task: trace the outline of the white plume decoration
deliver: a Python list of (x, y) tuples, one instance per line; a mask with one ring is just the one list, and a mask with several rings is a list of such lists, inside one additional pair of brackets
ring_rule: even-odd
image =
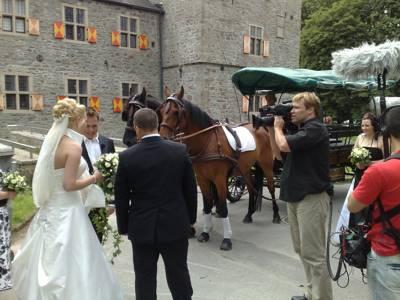
[(371, 75), (375, 76), (382, 73), (385, 68), (388, 71), (387, 78), (399, 80), (400, 76), (400, 41), (388, 41), (379, 45), (365, 43), (359, 47), (340, 50), (332, 53), (332, 68), (335, 73), (344, 77), (350, 80), (354, 80), (366, 78)]

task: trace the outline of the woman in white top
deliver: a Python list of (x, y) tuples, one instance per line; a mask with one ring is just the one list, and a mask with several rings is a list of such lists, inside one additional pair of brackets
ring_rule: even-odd
[[(358, 135), (354, 145), (354, 147), (363, 147), (369, 150), (372, 160), (369, 165), (358, 164), (354, 169), (354, 177), (349, 189), (336, 226), (336, 232), (340, 232), (342, 227), (346, 227), (353, 226), (364, 219), (363, 214), (350, 214), (347, 208), (348, 197), (359, 182), (364, 172), (368, 166), (374, 163), (381, 161), (383, 158), (383, 138), (380, 129), (379, 120), (371, 113), (365, 113), (362, 118), (361, 127), (362, 133)], [(335, 235), (335, 240), (338, 241), (338, 235)]]
[(85, 206), (104, 206), (104, 195), (95, 183), (103, 178), (98, 171), (90, 177), (86, 162), (81, 156), (81, 145), (83, 137), (80, 133), (85, 125), (85, 107), (76, 103), (74, 99), (64, 99), (56, 103), (53, 109), (54, 124), (49, 131), (41, 148), (32, 183), (33, 199), (39, 209), (31, 224), (26, 237), (13, 263), (13, 271), (15, 291), (19, 299), (28, 300), (95, 300), (123, 300), (122, 293), (115, 279), (108, 261), (89, 220)]

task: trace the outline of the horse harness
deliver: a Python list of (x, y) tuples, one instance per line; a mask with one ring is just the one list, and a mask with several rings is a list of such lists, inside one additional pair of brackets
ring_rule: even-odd
[[(196, 132), (188, 135), (184, 135), (184, 133), (180, 133), (174, 134), (179, 131), (179, 125), (182, 120), (183, 114), (185, 110), (183, 102), (180, 99), (176, 98), (176, 94), (173, 94), (167, 98), (165, 103), (172, 102), (177, 104), (178, 108), (178, 117), (176, 129), (173, 128), (164, 122), (160, 123), (160, 128), (165, 127), (176, 136), (172, 139), (181, 143), (185, 140), (187, 140), (199, 135), (210, 132), (214, 133), (217, 141), (218, 149), (218, 153), (211, 153), (209, 154), (205, 153), (207, 148), (210, 143), (211, 139), (207, 139), (207, 143), (205, 143), (202, 149), (199, 153), (191, 156), (189, 150), (189, 157), (193, 163), (200, 162), (204, 162), (216, 160), (225, 160), (229, 161), (232, 165), (231, 173), (236, 168), (245, 180), (249, 187), (258, 195), (259, 192), (254, 188), (251, 182), (247, 182), (246, 178), (238, 166), (238, 160), (240, 156), (241, 150), (240, 152), (241, 145), (240, 140), (234, 130), (232, 130), (232, 126), (226, 126), (218, 122), (211, 126)], [(225, 126), (229, 132), (231, 132), (236, 142), (237, 149), (233, 149), (234, 153), (234, 158), (224, 154), (222, 151), (222, 146), (220, 140), (218, 136), (217, 128), (221, 127)], [(274, 200), (272, 199), (261, 195), (261, 198), (268, 200)], [(247, 124), (247, 123), (241, 123), (235, 127), (241, 126)]]
[(225, 125), (218, 122), (209, 127), (188, 135), (184, 135), (184, 133), (180, 133), (174, 134), (180, 130), (179, 125), (181, 123), (183, 115), (185, 110), (183, 102), (180, 99), (176, 98), (176, 94), (173, 94), (166, 99), (166, 102), (172, 102), (178, 105), (178, 114), (177, 125), (176, 129), (171, 128), (169, 125), (164, 122), (160, 123), (160, 127), (164, 127), (171, 131), (175, 136), (174, 140), (177, 141), (182, 142), (185, 140), (190, 139), (196, 136), (207, 133), (214, 133), (216, 138), (218, 149), (218, 153), (205, 153), (210, 143), (211, 139), (212, 138), (208, 138), (201, 151), (195, 155), (191, 155), (189, 150), (189, 156), (192, 162), (202, 162), (216, 160), (226, 160), (232, 163), (235, 169), (238, 164), (238, 160), (240, 156), (240, 150), (241, 144), (236, 132), (229, 128), (229, 130), (233, 135), (238, 146), (238, 149), (234, 149), (234, 156), (233, 158), (223, 153), (222, 149), (222, 145), (217, 131), (217, 129)]
[(131, 131), (135, 131), (133, 127), (134, 108), (137, 107), (135, 108), (139, 109), (147, 107), (142, 103), (136, 100), (134, 100), (136, 96), (133, 99), (128, 102), (129, 111), (128, 112), (127, 123), (126, 123), (127, 125), (125, 129)]

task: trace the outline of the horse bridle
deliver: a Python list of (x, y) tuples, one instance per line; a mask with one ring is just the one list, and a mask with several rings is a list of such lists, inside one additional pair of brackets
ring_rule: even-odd
[[(178, 99), (176, 96), (176, 94), (172, 94), (171, 96), (167, 97), (167, 98), (164, 104), (168, 104), (170, 102), (177, 104), (178, 108), (178, 115), (176, 128), (173, 128), (167, 124), (168, 123), (163, 122), (160, 124), (160, 128), (164, 127), (167, 128), (172, 134), (174, 138), (176, 134), (180, 130), (180, 126), (179, 126), (182, 120), (185, 109), (182, 100)], [(170, 109), (169, 107), (168, 111)]]
[(132, 126), (127, 126), (126, 128), (130, 130), (134, 131), (133, 127), (133, 123), (134, 109), (138, 110), (146, 107), (145, 104), (142, 103), (136, 100), (135, 100), (138, 95), (137, 93), (135, 96), (133, 96), (131, 100), (129, 100), (127, 104), (129, 108), (128, 113), (128, 119), (127, 123), (128, 123), (130, 119), (132, 122)]

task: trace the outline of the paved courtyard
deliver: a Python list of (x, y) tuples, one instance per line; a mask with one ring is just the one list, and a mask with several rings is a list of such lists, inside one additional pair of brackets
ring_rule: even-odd
[[(233, 233), (233, 250), (229, 252), (219, 251), (219, 245), (222, 239), (222, 226), (219, 219), (213, 219), (214, 225), (210, 241), (204, 244), (199, 243), (194, 239), (190, 240), (189, 256), (188, 260), (194, 292), (193, 299), (232, 300), (288, 300), (294, 295), (301, 295), (304, 276), (299, 259), (292, 249), (289, 232), (289, 227), (285, 221), (286, 211), (284, 202), (279, 201), (280, 213), (284, 218), (281, 224), (272, 224), (272, 206), (270, 202), (264, 201), (262, 211), (255, 213), (252, 224), (243, 224), (242, 220), (247, 210), (248, 201), (246, 197), (241, 201), (229, 205), (229, 210)], [(113, 268), (122, 287), (125, 295), (125, 299), (135, 299), (134, 292), (134, 276), (132, 262), (132, 255), (130, 242), (125, 239), (122, 245), (122, 254), (117, 258)], [(361, 276), (359, 270), (352, 270), (349, 286), (343, 290), (333, 283), (334, 293), (334, 299), (347, 300), (368, 298), (367, 286), (361, 282)], [(172, 299), (166, 283), (163, 263), (160, 258), (158, 280), (158, 299)], [(334, 224), (346, 193), (348, 184), (337, 184), (334, 207)], [(16, 300), (13, 291), (5, 293), (0, 293), (0, 300)], [(200, 200), (198, 222), (196, 227), (199, 234), (202, 224), (202, 204)], [(106, 245), (106, 250), (110, 247)]]

